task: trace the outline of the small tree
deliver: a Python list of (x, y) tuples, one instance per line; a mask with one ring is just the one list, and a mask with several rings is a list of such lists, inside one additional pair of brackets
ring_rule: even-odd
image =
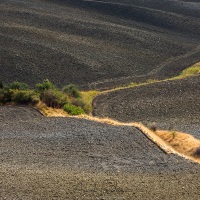
[(47, 79), (46, 78), (43, 82), (43, 83), (36, 84), (36, 90), (40, 92), (44, 92), (46, 90), (55, 89), (55, 86)]
[(66, 86), (61, 90), (64, 90), (62, 91), (72, 97), (76, 98), (80, 98), (81, 96), (80, 91), (79, 91), (77, 86), (73, 84), (71, 84)]
[(45, 90), (41, 96), (42, 101), (48, 106), (55, 108), (59, 108), (63, 107), (64, 104), (69, 103), (69, 101), (70, 101), (68, 96), (59, 91), (55, 89), (54, 90), (50, 89), (49, 90)]
[(8, 86), (10, 88), (8, 89), (19, 90), (27, 90), (28, 89), (28, 85), (24, 83), (16, 81), (15, 81)]
[(15, 90), (13, 94), (12, 101), (16, 103), (23, 104), (30, 104), (34, 105), (39, 102), (39, 94), (32, 90), (20, 90), (22, 91)]

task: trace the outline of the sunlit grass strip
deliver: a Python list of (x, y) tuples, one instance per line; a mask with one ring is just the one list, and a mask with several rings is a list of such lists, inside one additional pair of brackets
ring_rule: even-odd
[(187, 77), (188, 76), (192, 76), (199, 75), (200, 73), (200, 63), (198, 63), (194, 65), (193, 66), (186, 69), (181, 72), (180, 76)]
[(95, 97), (101, 92), (93, 90), (92, 90), (90, 91), (82, 91), (81, 94), (82, 100), (84, 103), (86, 108), (89, 112), (90, 114), (92, 110), (92, 102)]
[(127, 85), (118, 87), (108, 90), (102, 91), (101, 94), (106, 93), (107, 93), (119, 90), (131, 88), (136, 87), (147, 85), (160, 82), (164, 82), (174, 80), (187, 78), (192, 76), (196, 76), (200, 75), (200, 63), (198, 63), (184, 70), (180, 73), (180, 75), (173, 77), (162, 80), (153, 79), (149, 79), (145, 82), (139, 83), (132, 82)]

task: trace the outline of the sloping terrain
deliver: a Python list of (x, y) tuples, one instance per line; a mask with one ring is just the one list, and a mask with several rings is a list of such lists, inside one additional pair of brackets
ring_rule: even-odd
[[(84, 194), (82, 199), (86, 199), (87, 195), (92, 195), (94, 191), (85, 191), (90, 184), (102, 184), (111, 180), (111, 182), (105, 190), (109, 190), (110, 194), (105, 193), (109, 198), (116, 199), (116, 195), (121, 198), (135, 197), (135, 199), (145, 199), (151, 196), (154, 200), (156, 194), (162, 196), (165, 200), (169, 197), (178, 199), (184, 196), (189, 199), (197, 199), (198, 195), (199, 174), (199, 165), (193, 163), (175, 155), (167, 155), (148, 139), (139, 131), (133, 127), (128, 127), (114, 126), (82, 119), (68, 118), (46, 118), (39, 115), (37, 111), (20, 107), (0, 107), (0, 113), (4, 113), (4, 120), (0, 120), (0, 157), (1, 161), (0, 170), (1, 181), (0, 186), (0, 197), (20, 199), (23, 197), (29, 199), (33, 199), (42, 198), (46, 199), (55, 197), (55, 199), (68, 199), (73, 195), (77, 195), (73, 198), (80, 198), (80, 191)], [(82, 186), (82, 190), (76, 190), (75, 186), (80, 187), (80, 185), (71, 186), (81, 179), (88, 184)], [(114, 182), (119, 180), (119, 190), (111, 192)], [(19, 118), (15, 118), (11, 119), (14, 113), (18, 113)], [(24, 119), (22, 118), (29, 115), (36, 117)], [(94, 192), (97, 197), (101, 198), (102, 194)], [(179, 188), (179, 191), (174, 191), (173, 187)], [(167, 183), (173, 181), (173, 186)], [(173, 192), (167, 191), (170, 187)], [(162, 184), (164, 188), (157, 187)], [(17, 184), (17, 180), (20, 180), (20, 184)], [(143, 191), (141, 196), (138, 194)], [(123, 192), (126, 188), (128, 191)], [(155, 187), (153, 191), (151, 187)]]
[[(150, 171), (152, 172), (176, 170), (177, 171), (181, 168), (185, 170), (189, 170), (188, 166), (192, 167), (191, 163), (187, 164), (187, 161), (181, 158), (174, 156), (168, 156), (140, 132), (136, 129), (132, 127), (118, 127), (86, 120), (82, 119), (66, 118), (54, 118), (38, 117), (30, 119), (16, 119), (10, 120), (10, 117), (11, 112), (7, 112), (9, 114), (4, 116), (9, 119), (9, 121), (1, 121), (1, 127), (0, 131), (1, 137), (1, 159), (2, 163), (14, 163), (20, 165), (31, 165), (63, 167), (75, 169), (98, 171), (146, 172)], [(18, 115), (24, 114), (24, 108), (0, 107), (2, 113), (5, 109), (13, 111), (13, 113), (18, 112)], [(29, 109), (26, 112), (34, 116), (34, 111)]]
[(185, 68), (198, 61), (200, 52), (199, 48), (200, 42), (200, 36), (199, 3), (182, 1), (144, 1), (114, 1), (110, 2), (96, 1), (67, 0), (63, 1), (56, 0), (52, 1), (48, 0), (1, 0), (0, 5), (0, 80), (4, 82), (10, 82), (16, 80), (25, 82), (32, 85), (48, 78), (59, 87), (71, 83), (75, 83), (84, 88), (96, 88), (101, 89), (149, 78), (160, 78), (172, 76), (177, 74)]
[(159, 128), (167, 130), (174, 129), (180, 131), (190, 133), (199, 138), (200, 138), (199, 126), (200, 118), (200, 92), (200, 75), (195, 77), (185, 79), (155, 83), (132, 88), (115, 91), (97, 96), (94, 101), (94, 107), (93, 114), (97, 116), (104, 117), (108, 117), (119, 120), (124, 121), (140, 121), (149, 125), (155, 122)]

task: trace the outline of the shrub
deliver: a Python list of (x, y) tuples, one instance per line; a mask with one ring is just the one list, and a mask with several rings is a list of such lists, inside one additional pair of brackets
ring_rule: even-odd
[(44, 92), (46, 90), (55, 89), (55, 86), (47, 79), (46, 78), (43, 82), (43, 83), (36, 84), (36, 90), (39, 92)]
[(150, 130), (154, 132), (158, 131), (157, 130), (157, 129), (156, 125), (151, 125)]
[(0, 88), (0, 104), (2, 104), (4, 99), (4, 94), (3, 89)]
[(172, 131), (171, 133), (172, 135), (172, 137), (174, 140), (177, 134), (175, 131)]
[(85, 104), (84, 103), (82, 99), (78, 98), (79, 99), (72, 99), (72, 104), (78, 107), (78, 106), (83, 108)]
[(0, 89), (3, 89), (3, 84), (0, 80)]
[(193, 154), (193, 156), (198, 157), (200, 157), (200, 147), (197, 147)]
[(42, 95), (41, 93), (41, 99), (47, 106), (55, 108), (60, 108), (64, 106), (66, 104), (70, 102), (69, 97), (65, 94), (62, 93), (62, 92), (55, 89), (51, 89), (44, 91)]
[(74, 105), (70, 104), (66, 104), (66, 106), (65, 104), (63, 108), (64, 110), (65, 111), (70, 114), (73, 115), (80, 115), (85, 113), (83, 109), (82, 108), (78, 106), (78, 107)]
[(14, 90), (10, 89), (7, 87), (3, 88), (5, 89), (1, 89), (1, 96), (0, 94), (1, 98), (0, 96), (1, 100), (0, 100), (4, 105), (4, 103), (8, 103), (12, 101), (14, 92)]
[(15, 81), (8, 86), (10, 88), (8, 89), (19, 90), (27, 90), (28, 89), (28, 85), (24, 83), (16, 81)]
[(19, 91), (15, 90), (14, 92), (13, 90), (12, 100), (13, 102), (21, 104), (33, 104), (33, 105), (39, 102), (39, 94), (32, 90), (23, 90)]
[(80, 91), (79, 91), (77, 86), (73, 84), (71, 84), (66, 86), (61, 90), (64, 90), (62, 91), (72, 97), (76, 98), (80, 98), (81, 96)]

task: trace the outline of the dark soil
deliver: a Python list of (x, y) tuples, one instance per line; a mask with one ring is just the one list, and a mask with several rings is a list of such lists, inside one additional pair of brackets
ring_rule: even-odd
[[(116, 199), (116, 195), (120, 199), (131, 199), (134, 195), (135, 199), (147, 199), (150, 195), (152, 199), (156, 199), (155, 195), (166, 199), (170, 196), (173, 199), (181, 199), (181, 196), (191, 199), (197, 199), (198, 195), (199, 175), (199, 165), (193, 163), (175, 155), (167, 155), (148, 139), (139, 131), (132, 127), (118, 127), (86, 120), (70, 118), (46, 118), (41, 116), (33, 109), (21, 107), (8, 107), (0, 107), (0, 113), (4, 113), (4, 119), (0, 121), (0, 157), (1, 161), (0, 170), (1, 181), (0, 188), (0, 194), (1, 198), (16, 199), (26, 198), (27, 199), (72, 199), (91, 199), (95, 197), (100, 200), (104, 194), (107, 199)], [(87, 189), (94, 186), (98, 187), (94, 196), (94, 191)], [(18, 117), (12, 118), (17, 112)], [(102, 184), (104, 184), (104, 191), (102, 191)], [(34, 116), (31, 120), (28, 116)], [(84, 184), (80, 189), (80, 183)], [(115, 190), (110, 192), (114, 186)], [(174, 184), (167, 184), (172, 181)], [(165, 196), (162, 192), (166, 192)]]
[(200, 138), (200, 92), (200, 76), (198, 76), (180, 80), (168, 81), (157, 83), (116, 91), (98, 96), (94, 101), (94, 108), (93, 112), (96, 116), (113, 118), (122, 121), (140, 121), (150, 126), (151, 124), (155, 123), (158, 128), (167, 129), (167, 130), (174, 129), (176, 130), (190, 133), (199, 138)]
[(76, 0), (72, 1), (29, 0), (21, 1), (1, 0), (0, 5), (0, 55), (1, 59), (0, 64), (0, 80), (7, 83), (16, 80), (28, 83), (32, 86), (46, 78), (48, 78), (58, 86), (61, 87), (70, 83), (77, 83), (82, 89), (94, 88), (101, 89), (126, 84), (133, 81), (139, 81), (155, 77), (160, 78), (173, 76), (192, 64), (199, 61), (200, 29), (199, 10), (199, 3), (192, 4), (187, 2), (171, 1), (144, 1), (113, 1), (108, 3)]

